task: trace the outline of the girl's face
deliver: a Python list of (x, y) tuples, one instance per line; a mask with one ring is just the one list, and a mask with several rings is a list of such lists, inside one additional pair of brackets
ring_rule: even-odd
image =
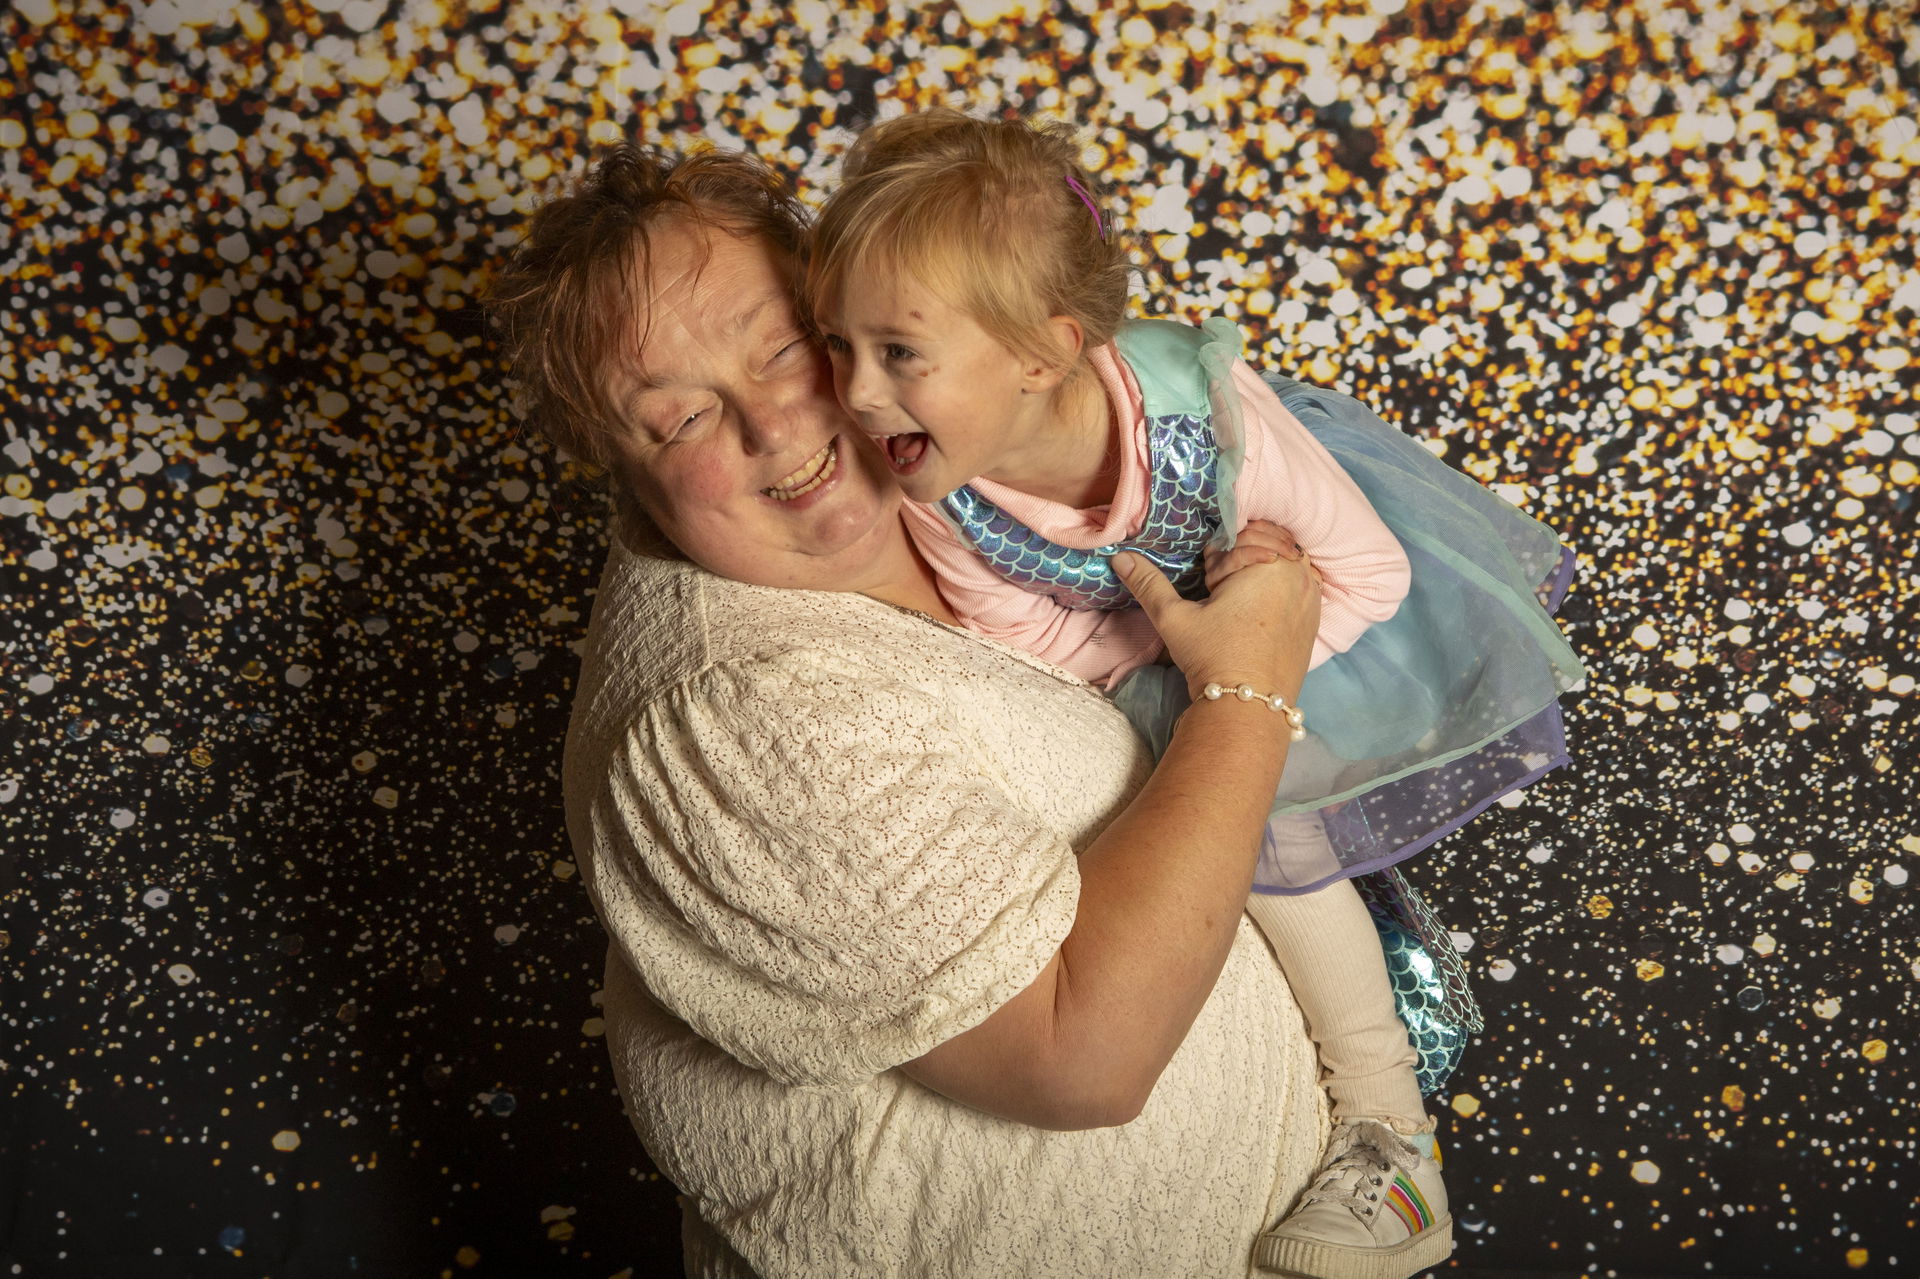
[(845, 283), (836, 313), (820, 315), (840, 401), (883, 450), (902, 490), (913, 500), (934, 503), (978, 475), (1011, 483), (1034, 456), (1047, 424), (1050, 392), (1059, 381), (1059, 373), (1011, 351), (967, 315), (915, 281), (894, 273), (854, 273)]

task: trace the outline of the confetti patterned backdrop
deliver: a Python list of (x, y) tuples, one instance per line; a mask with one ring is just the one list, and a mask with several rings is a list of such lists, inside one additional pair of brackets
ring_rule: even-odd
[(1266, 365), (1350, 390), (1578, 543), (1584, 576), (1565, 616), (1595, 675), (1569, 708), (1579, 761), (1411, 868), (1458, 935), (1489, 1019), (1441, 1105), (1462, 1275), (1920, 1274), (1915, 1140), (1916, 561), (1920, 42), (1912, 3), (1475, 0), (1139, 5), (982, 0), (903, 5), (158, 0), (124, 7), (17, 0), (0, 17), (0, 476), (0, 836), (0, 1262), (25, 1276), (648, 1276), (677, 1267), (675, 1204), (617, 1111), (594, 1002), (602, 947), (563, 835), (556, 773), (574, 662), (605, 540), (598, 500), (526, 437), (475, 299), (537, 199), (622, 131), (749, 146), (824, 191), (853, 128), (877, 111), (947, 100), (1081, 121), (1154, 270), (1144, 311), (1242, 316)]

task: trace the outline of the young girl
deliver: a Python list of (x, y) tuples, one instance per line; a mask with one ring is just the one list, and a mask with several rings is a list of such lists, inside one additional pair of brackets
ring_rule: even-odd
[(1188, 695), (1182, 677), (1157, 665), (1159, 641), (1107, 562), (1121, 549), (1143, 553), (1191, 599), (1238, 567), (1301, 546), (1325, 583), (1315, 662), (1295, 709), (1262, 689), (1204, 690), (1288, 714), (1296, 732), (1247, 909), (1273, 944), (1319, 1048), (1336, 1122), (1320, 1176), (1294, 1213), (1261, 1243), (1261, 1262), (1284, 1273), (1332, 1278), (1410, 1275), (1447, 1257), (1452, 1231), (1406, 1028), (1397, 1018), (1378, 936), (1350, 877), (1403, 859), (1566, 758), (1555, 698), (1583, 673), (1548, 614), (1564, 587), (1570, 559), (1552, 533), (1454, 472), (1347, 397), (1280, 378), (1265, 383), (1243, 363), (1231, 324), (1123, 323), (1131, 269), (1066, 126), (976, 120), (942, 108), (875, 125), (860, 138), (816, 232), (807, 285), (845, 406), (885, 450), (909, 502), (909, 525), (948, 602), (968, 627), (1106, 685), (1159, 748)]

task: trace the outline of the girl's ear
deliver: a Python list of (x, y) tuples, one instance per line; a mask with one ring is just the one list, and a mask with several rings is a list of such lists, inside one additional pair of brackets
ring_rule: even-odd
[(1064, 381), (1078, 362), (1084, 350), (1085, 334), (1080, 322), (1072, 317), (1062, 315), (1050, 317), (1043, 328), (1044, 338), (1059, 353), (1056, 362), (1029, 360), (1024, 370), (1023, 389), (1030, 393), (1042, 393), (1050, 391)]

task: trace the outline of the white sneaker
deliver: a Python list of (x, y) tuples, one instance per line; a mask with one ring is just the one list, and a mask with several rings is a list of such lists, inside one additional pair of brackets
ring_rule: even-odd
[(1379, 1120), (1356, 1117), (1336, 1124), (1319, 1173), (1290, 1216), (1258, 1240), (1253, 1258), (1261, 1270), (1298, 1279), (1407, 1279), (1446, 1261), (1452, 1250), (1452, 1222), (1439, 1166), (1433, 1156), (1431, 1135), (1407, 1138)]

